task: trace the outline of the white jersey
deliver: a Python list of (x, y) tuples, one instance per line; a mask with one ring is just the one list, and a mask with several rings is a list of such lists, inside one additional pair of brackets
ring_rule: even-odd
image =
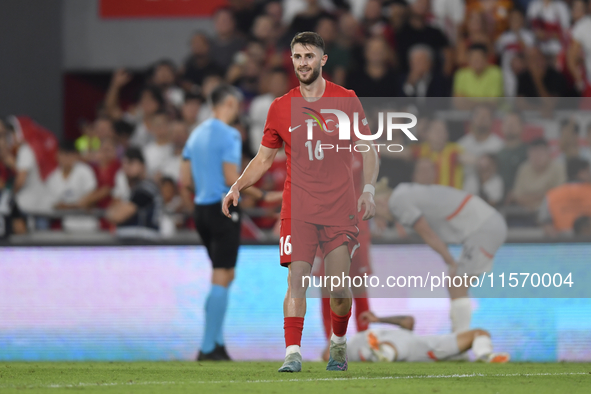
[(428, 336), (420, 336), (416, 335), (411, 331), (404, 329), (385, 329), (373, 330), (374, 329), (357, 333), (347, 342), (347, 355), (349, 361), (367, 361), (376, 362), (381, 361), (378, 354), (384, 346), (389, 346), (394, 348), (394, 352), (390, 353), (393, 356), (386, 358), (390, 361), (423, 362), (446, 359), (459, 353), (457, 342), (457, 338), (455, 334), (451, 334)]
[(389, 209), (399, 223), (410, 231), (422, 215), (434, 232), (446, 243), (462, 243), (472, 234), (482, 226), (487, 219), (496, 213), (495, 209), (478, 197), (461, 190), (450, 187), (438, 185), (425, 185), (413, 183), (403, 183), (395, 188), (389, 200)]

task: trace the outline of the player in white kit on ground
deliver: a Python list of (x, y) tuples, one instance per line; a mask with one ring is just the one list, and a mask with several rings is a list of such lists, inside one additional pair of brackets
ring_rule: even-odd
[(396, 361), (420, 362), (445, 360), (472, 349), (477, 361), (496, 363), (504, 363), (510, 361), (509, 353), (494, 353), (490, 333), (482, 329), (474, 329), (461, 333), (440, 335), (420, 336), (413, 333), (414, 321), (413, 316), (396, 316), (379, 318), (370, 311), (366, 311), (360, 317), (370, 323), (384, 323), (396, 325), (401, 329), (369, 329), (355, 334), (348, 342), (347, 354), (350, 361), (388, 362)]
[[(507, 226), (503, 216), (479, 197), (455, 188), (433, 184), (436, 174), (434, 164), (427, 160), (418, 160), (413, 176), (413, 183), (402, 183), (393, 190), (387, 188), (387, 180), (382, 179), (376, 186), (376, 216), (391, 220), (395, 220), (408, 230), (413, 230), (435, 251), (440, 255), (448, 266), (450, 277), (466, 275), (470, 278), (492, 270), (494, 255), (506, 240)], [(471, 302), (468, 296), (469, 286), (453, 287), (448, 288), (451, 300), (450, 313), (453, 333), (459, 333), (469, 330), (472, 312)], [(450, 253), (446, 244), (463, 244), (462, 252), (457, 263)]]

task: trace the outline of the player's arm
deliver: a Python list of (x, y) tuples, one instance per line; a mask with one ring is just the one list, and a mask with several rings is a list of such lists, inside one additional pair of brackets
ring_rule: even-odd
[(360, 316), (360, 321), (367, 323), (382, 323), (396, 325), (402, 328), (407, 329), (412, 331), (414, 328), (414, 318), (409, 315), (401, 315), (385, 317), (378, 317), (371, 311), (364, 311)]
[[(253, 197), (258, 200), (263, 200), (271, 202), (274, 201), (278, 201), (277, 196), (281, 197), (281, 192), (267, 192), (260, 189), (254, 186), (251, 186), (244, 189), (244, 193), (248, 195)], [(232, 185), (239, 179), (239, 175), (238, 168), (235, 163), (223, 162), (223, 172), (225, 181), (228, 186)]]
[(261, 145), (257, 154), (250, 162), (240, 177), (233, 183), (222, 204), (222, 210), (226, 216), (230, 217), (229, 208), (230, 203), (237, 207), (240, 195), (240, 192), (254, 185), (271, 166), (279, 149), (269, 148)]
[(362, 145), (368, 147), (360, 149), (363, 161), (364, 189), (358, 200), (358, 212), (361, 212), (362, 207), (365, 206), (365, 211), (362, 219), (367, 220), (373, 218), (375, 214), (376, 207), (374, 199), (375, 191), (375, 186), (379, 171), (379, 160), (378, 155), (373, 145), (363, 140), (358, 140), (354, 143), (358, 146)]
[(447, 246), (439, 236), (433, 231), (424, 217), (425, 216), (421, 216), (416, 222), (413, 227), (414, 229), (429, 246), (441, 256), (446, 264), (450, 267), (450, 271), (455, 270), (456, 266), (456, 262), (449, 252)]

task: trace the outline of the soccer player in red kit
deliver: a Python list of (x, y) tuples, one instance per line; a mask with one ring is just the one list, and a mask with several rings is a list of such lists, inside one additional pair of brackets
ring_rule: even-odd
[[(364, 209), (363, 220), (369, 220), (375, 213), (374, 188), (379, 168), (377, 153), (371, 143), (359, 138), (356, 134), (371, 134), (360, 103), (354, 92), (327, 81), (322, 76), (322, 69), (328, 58), (324, 51), (324, 42), (317, 33), (305, 32), (296, 34), (291, 43), (292, 59), (295, 73), (301, 84), (284, 95), (274, 100), (269, 110), (263, 137), (259, 151), (227, 194), (222, 204), (222, 211), (229, 216), (229, 204), (237, 205), (241, 191), (256, 183), (270, 167), (278, 150), (284, 145), (287, 158), (287, 176), (284, 189), (281, 215), (280, 264), (288, 268), (288, 287), (284, 303), (284, 327), (286, 347), (285, 361), (278, 372), (300, 372), (302, 359), (300, 348), (306, 305), (306, 290), (310, 284), (311, 270), (317, 248), (321, 249), (324, 256), (326, 275), (337, 277), (348, 275), (352, 255), (358, 247), (357, 213)], [(347, 370), (346, 333), (351, 310), (351, 294), (347, 283), (330, 288), (333, 333), (327, 370), (342, 371)], [(354, 120), (357, 112), (356, 133), (348, 140), (340, 140), (340, 131), (328, 130), (334, 119), (325, 120), (323, 109), (335, 109), (335, 105)], [(356, 150), (362, 151), (365, 187), (360, 197), (356, 199), (351, 170), (352, 154)], [(314, 125), (321, 126), (312, 137)]]

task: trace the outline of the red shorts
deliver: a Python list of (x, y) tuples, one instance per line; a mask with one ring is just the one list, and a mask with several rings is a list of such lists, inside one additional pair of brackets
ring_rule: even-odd
[[(372, 273), (370, 253), (371, 241), (371, 237), (369, 232), (362, 231), (357, 238), (360, 246), (355, 251), (351, 261), (349, 276), (363, 276), (364, 274), (371, 275)], [(312, 275), (317, 276), (324, 276), (324, 260), (319, 249), (315, 259), (312, 271)]]
[(326, 226), (314, 224), (298, 220), (286, 219), (282, 219), (280, 233), (280, 265), (287, 266), (293, 261), (304, 261), (312, 265), (318, 248), (320, 248), (323, 257), (343, 244), (347, 245), (351, 256), (354, 255), (359, 246), (357, 239), (359, 231), (356, 225), (342, 226)]

